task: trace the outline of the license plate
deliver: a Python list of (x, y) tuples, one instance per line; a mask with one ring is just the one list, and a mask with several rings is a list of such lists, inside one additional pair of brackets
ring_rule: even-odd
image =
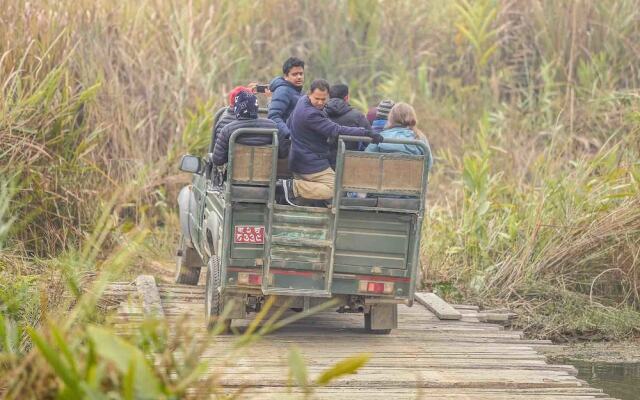
[(234, 229), (234, 243), (245, 243), (260, 244), (264, 244), (264, 226), (237, 225)]

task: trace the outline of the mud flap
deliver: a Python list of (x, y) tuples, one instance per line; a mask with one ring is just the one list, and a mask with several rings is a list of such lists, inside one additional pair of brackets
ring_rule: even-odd
[(397, 304), (377, 304), (371, 305), (370, 314), (370, 330), (383, 330), (396, 329), (398, 325), (398, 321)]
[(185, 246), (193, 248), (194, 246), (191, 240), (190, 215), (190, 209), (193, 205), (192, 203), (194, 202), (193, 197), (190, 186), (184, 186), (180, 191), (178, 197), (179, 218), (180, 222), (181, 231), (183, 236), (185, 240)]
[(230, 307), (229, 313), (226, 318), (233, 319), (246, 319), (247, 314), (246, 311), (246, 296), (242, 296), (224, 295), (224, 305), (223, 310), (227, 312), (226, 308)]

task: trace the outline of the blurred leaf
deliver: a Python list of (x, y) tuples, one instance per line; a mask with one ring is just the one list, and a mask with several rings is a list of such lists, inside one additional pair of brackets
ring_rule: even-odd
[(298, 348), (294, 346), (289, 351), (288, 365), (289, 363), (289, 374), (293, 379), (295, 383), (298, 387), (305, 388), (308, 386), (308, 375), (306, 365), (304, 360)]
[(333, 366), (323, 372), (315, 381), (317, 385), (325, 385), (335, 379), (348, 374), (354, 374), (369, 361), (370, 355), (365, 353), (365, 354), (356, 355), (340, 361)]
[(134, 377), (134, 385), (137, 398), (152, 399), (157, 399), (163, 397), (160, 383), (142, 352), (131, 344), (106, 329), (95, 326), (89, 326), (87, 329), (89, 337), (94, 343), (97, 354), (104, 358), (113, 362), (122, 375), (125, 376), (133, 365)]
[(37, 348), (51, 367), (56, 375), (64, 382), (69, 393), (76, 398), (82, 398), (83, 396), (79, 386), (80, 378), (75, 375), (73, 371), (64, 361), (50, 344), (32, 328), (28, 328), (28, 333), (32, 341)]
[(12, 355), (18, 355), (20, 351), (20, 345), (22, 330), (18, 324), (10, 318), (1, 313), (0, 314), (0, 353), (4, 353)]
[(59, 328), (52, 324), (50, 324), (49, 328), (52, 335), (55, 343), (61, 353), (64, 357), (71, 370), (71, 373), (75, 376), (79, 375), (78, 374), (75, 357), (74, 356)]

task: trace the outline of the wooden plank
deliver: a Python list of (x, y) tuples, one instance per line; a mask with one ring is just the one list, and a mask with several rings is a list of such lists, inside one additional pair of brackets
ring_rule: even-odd
[[(398, 308), (399, 328), (384, 336), (365, 334), (362, 314), (343, 314), (327, 311), (307, 317), (261, 338), (259, 344), (237, 348), (238, 336), (230, 335), (211, 337), (207, 335), (206, 324), (201, 310), (204, 299), (203, 288), (172, 284), (155, 287), (169, 326), (182, 329), (170, 329), (169, 337), (174, 338), (181, 332), (186, 332), (199, 344), (207, 344), (200, 358), (207, 364), (209, 373), (217, 375), (221, 395), (242, 392), (237, 398), (299, 398), (304, 394), (300, 388), (290, 387), (288, 354), (293, 345), (300, 349), (311, 380), (339, 361), (356, 353), (365, 352), (371, 355), (369, 362), (355, 374), (342, 377), (321, 388), (313, 388), (312, 398), (379, 400), (397, 398), (506, 400), (510, 399), (581, 400), (610, 397), (576, 378), (576, 370), (572, 366), (547, 364), (545, 357), (535, 350), (541, 346), (553, 346), (549, 341), (522, 339), (522, 332), (505, 329), (499, 325), (480, 322), (475, 306), (455, 306), (461, 311), (457, 321), (441, 319), (442, 309), (430, 312), (421, 306), (409, 307), (402, 305)], [(119, 313), (109, 318), (119, 335), (133, 334), (144, 319), (143, 306), (134, 301), (123, 301), (118, 308)], [(233, 321), (232, 329), (241, 334), (251, 322), (251, 318)], [(115, 293), (126, 289), (121, 286), (113, 288)], [(282, 317), (292, 316), (293, 312), (286, 311)]]
[(145, 315), (163, 318), (164, 314), (160, 297), (154, 276), (149, 275), (139, 275), (135, 281), (136, 287), (142, 303), (142, 308)]
[(462, 318), (462, 314), (435, 294), (433, 293), (427, 293), (417, 292), (415, 295), (416, 301), (421, 304), (436, 315), (439, 319), (448, 320), (459, 320)]
[(474, 305), (460, 304), (451, 304), (451, 306), (459, 310), (466, 310), (473, 311), (477, 311), (479, 310), (479, 306)]
[(480, 312), (476, 315), (480, 322), (494, 323), (501, 324), (508, 324), (512, 320), (516, 318), (517, 314), (509, 312), (502, 313), (492, 312)]

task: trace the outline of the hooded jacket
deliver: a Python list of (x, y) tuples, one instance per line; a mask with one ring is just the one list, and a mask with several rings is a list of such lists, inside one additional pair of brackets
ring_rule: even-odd
[(365, 136), (366, 130), (362, 127), (347, 127), (339, 125), (329, 119), (325, 112), (314, 107), (306, 95), (300, 98), (287, 123), (291, 132), (291, 138), (292, 144), (289, 156), (289, 169), (293, 172), (301, 174), (311, 174), (323, 171), (330, 167), (330, 145), (326, 140), (334, 139), (339, 135)]
[[(270, 120), (261, 118), (255, 119), (239, 119), (231, 122), (223, 127), (217, 135), (212, 159), (215, 165), (222, 165), (228, 163), (229, 140), (234, 131), (241, 128), (252, 128), (277, 129), (276, 124)], [(266, 145), (271, 143), (271, 137), (264, 135), (253, 135), (247, 134), (239, 137), (237, 142), (245, 145), (254, 146)], [(278, 154), (279, 158), (286, 158), (288, 154), (290, 146), (290, 139), (283, 137), (282, 133), (278, 129)]]
[[(414, 145), (398, 144), (384, 142), (377, 144), (369, 144), (365, 150), (367, 152), (396, 153), (401, 153), (411, 155), (424, 155), (423, 148)], [(422, 140), (417, 138), (415, 133), (411, 129), (404, 127), (394, 127), (382, 131), (380, 134), (386, 139), (390, 138), (399, 139)], [(429, 163), (428, 168), (431, 169), (432, 165), (432, 158), (429, 144), (426, 140), (427, 147), (429, 150)]]
[[(368, 131), (371, 130), (371, 126), (365, 115), (361, 112), (355, 109), (343, 99), (339, 98), (331, 98), (325, 106), (325, 111), (331, 120), (339, 125), (351, 127), (360, 127), (364, 128)], [(335, 169), (337, 150), (337, 142), (331, 147), (330, 156), (330, 161), (331, 167)], [(360, 150), (360, 142), (346, 142), (345, 145), (348, 150)]]
[(327, 103), (325, 107), (325, 111), (331, 120), (339, 125), (353, 127), (362, 127), (368, 130), (372, 128), (365, 115), (361, 112), (355, 109), (343, 99), (339, 98), (331, 98)]
[(297, 87), (282, 77), (276, 77), (271, 81), (269, 89), (272, 93), (271, 101), (268, 110), (268, 118), (276, 123), (279, 131), (289, 138), (290, 135), (290, 131), (286, 123), (289, 117), (296, 105), (299, 99), (302, 95), (302, 87)]

